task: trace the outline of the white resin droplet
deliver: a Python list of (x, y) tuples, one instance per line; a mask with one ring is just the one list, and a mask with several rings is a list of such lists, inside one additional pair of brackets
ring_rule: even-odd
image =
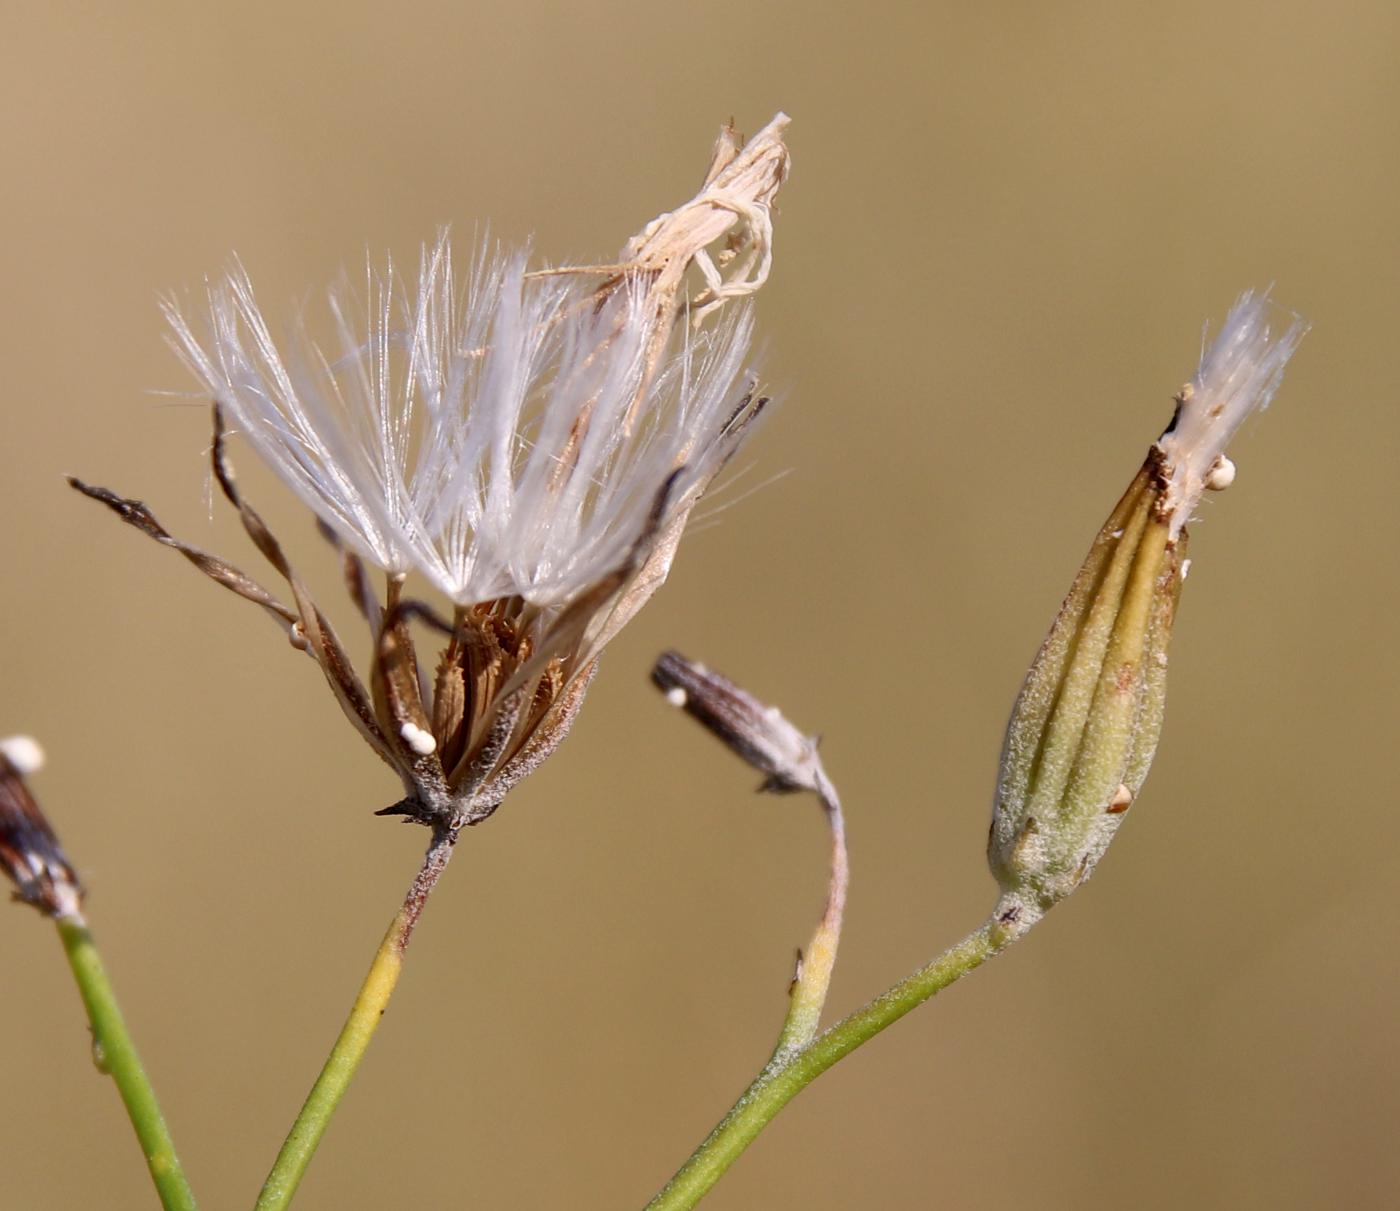
[(688, 698), (686, 690), (679, 686), (674, 686), (666, 691), (665, 696), (668, 702), (674, 706), (680, 708), (686, 705)]
[(1209, 490), (1220, 491), (1229, 487), (1234, 481), (1236, 474), (1236, 467), (1232, 460), (1223, 454), (1218, 456), (1208, 471), (1204, 480), (1204, 486)]
[(45, 758), (43, 749), (34, 738), (24, 734), (0, 739), (0, 752), (19, 773), (26, 776), (34, 773), (42, 768)]
[(427, 731), (410, 722), (405, 722), (400, 729), (400, 735), (413, 752), (421, 756), (431, 755), (436, 749), (437, 745), (435, 738)]

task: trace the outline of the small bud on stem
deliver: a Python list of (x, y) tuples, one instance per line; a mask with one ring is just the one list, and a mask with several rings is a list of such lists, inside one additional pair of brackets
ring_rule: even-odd
[(765, 705), (737, 685), (698, 662), (691, 662), (677, 652), (667, 651), (657, 660), (650, 677), (670, 702), (697, 720), (747, 763), (767, 776), (760, 789), (774, 791), (818, 790), (823, 777), (815, 740), (803, 734), (775, 707)]
[(82, 888), (49, 823), (24, 781), (26, 775), (36, 772), (43, 764), (42, 750), (31, 737), (19, 736), (0, 740), (0, 866), (16, 886), (15, 898), (32, 905), (45, 915), (56, 918), (79, 918)]
[(683, 709), (745, 761), (767, 776), (758, 789), (783, 792), (810, 791), (818, 796), (827, 818), (831, 842), (829, 889), (824, 911), (805, 952), (800, 951), (791, 987), (788, 1014), (775, 1051), (775, 1060), (792, 1054), (815, 1038), (831, 980), (841, 932), (849, 878), (843, 814), (837, 793), (822, 767), (815, 739), (799, 731), (775, 706), (765, 705), (739, 686), (697, 662), (692, 662), (671, 650), (660, 657), (652, 670), (652, 679), (671, 704)]

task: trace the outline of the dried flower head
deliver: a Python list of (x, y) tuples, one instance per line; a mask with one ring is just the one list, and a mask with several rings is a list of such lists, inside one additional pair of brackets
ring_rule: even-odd
[[(765, 402), (743, 370), (752, 327), (746, 299), (763, 284), (771, 262), (771, 204), (788, 171), (781, 114), (745, 147), (730, 127), (721, 132), (702, 191), (634, 236), (616, 264), (530, 271), (526, 254), (482, 249), (460, 282), (445, 236), (423, 251), (416, 287), (406, 288), (390, 266), (369, 274), (364, 298), (342, 285), (329, 294), (334, 343), (317, 342), (300, 326), (285, 343), (275, 341), (241, 266), (210, 287), (205, 309), (166, 306), (177, 350), (215, 402), (214, 473), (257, 547), (291, 588), (287, 607), (235, 568), (170, 536), (141, 503), (73, 481), (76, 486), (272, 615), (320, 665), (346, 714), (403, 782), (405, 797), (389, 810), (451, 831), (482, 819), (559, 744), (571, 725), (604, 646), (665, 579), (688, 514), (748, 433)], [(341, 550), (347, 584), (373, 635), (366, 684), (272, 533), (238, 491), (224, 443), (225, 423), (242, 436), (315, 513), (325, 535)], [(409, 624), (417, 620), (446, 637), (430, 676), (419, 668)], [(408, 574), (418, 574), (451, 601), (451, 617), (403, 594)], [(382, 600), (372, 584), (370, 567), (387, 574)]]
[(41, 769), (44, 755), (38, 744), (29, 736), (15, 736), (0, 740), (0, 867), (16, 886), (15, 898), (31, 905), (48, 916), (78, 918), (83, 890), (48, 821), (29, 790), (25, 778)]
[(1234, 466), (1225, 456), (1225, 447), (1250, 412), (1266, 406), (1307, 327), (1296, 316), (1281, 312), (1282, 327), (1271, 320), (1268, 297), (1245, 293), (1235, 305), (1192, 380), (1178, 393), (1176, 414), (1099, 533), (1028, 674), (1007, 729), (988, 848), (990, 864), (1003, 890), (1003, 914), (1024, 924), (1073, 891), (1092, 873), (1138, 794), (1154, 756), (1165, 709), (1167, 651), (1178, 598), (1188, 568), (1186, 523), (1205, 489), (1222, 489), (1234, 480)]
[(737, 684), (701, 663), (688, 660), (678, 652), (668, 651), (659, 656), (651, 672), (652, 681), (664, 694), (668, 702), (686, 712), (746, 762), (765, 775), (761, 790), (779, 792), (806, 790), (821, 794), (827, 782), (814, 738), (803, 734), (776, 706), (764, 704)]

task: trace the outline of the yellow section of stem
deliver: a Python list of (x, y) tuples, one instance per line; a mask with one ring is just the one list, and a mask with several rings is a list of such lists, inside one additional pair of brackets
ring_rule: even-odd
[(819, 779), (818, 793), (828, 820), (831, 842), (830, 877), (826, 906), (807, 948), (801, 957), (791, 990), (788, 1013), (774, 1053), (776, 1059), (804, 1046), (816, 1036), (837, 956), (849, 881), (849, 867), (842, 810), (834, 787), (822, 773)]
[(384, 1014), (402, 971), (404, 954), (427, 899), (451, 857), (456, 835), (444, 831), (435, 835), (400, 910), (393, 919), (374, 958), (349, 1015), (266, 1180), (256, 1204), (256, 1211), (281, 1211), (288, 1206)]

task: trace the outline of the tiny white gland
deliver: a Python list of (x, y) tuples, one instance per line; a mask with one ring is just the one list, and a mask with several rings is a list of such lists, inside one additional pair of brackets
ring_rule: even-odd
[(1183, 582), (1188, 578), (1192, 564), (1192, 560), (1188, 558), (1182, 561), (1181, 570), (1181, 578)]
[(666, 691), (665, 696), (668, 702), (679, 709), (686, 705), (688, 699), (686, 690), (679, 686), (674, 686)]
[(1221, 453), (1216, 459), (1208, 471), (1204, 480), (1204, 485), (1208, 490), (1221, 491), (1229, 487), (1234, 481), (1236, 474), (1236, 467), (1232, 460)]
[(400, 735), (413, 752), (421, 756), (431, 755), (437, 748), (436, 739), (427, 731), (410, 722), (405, 722), (400, 729)]
[(34, 738), (24, 734), (0, 739), (0, 752), (21, 775), (28, 776), (40, 770), (44, 764), (45, 756), (42, 748)]

